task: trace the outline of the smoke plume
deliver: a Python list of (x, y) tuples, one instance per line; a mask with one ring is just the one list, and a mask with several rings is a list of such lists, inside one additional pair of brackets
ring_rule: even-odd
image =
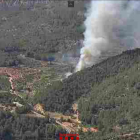
[(92, 66), (92, 65), (97, 63), (102, 59), (107, 56), (107, 57), (112, 56), (112, 55), (121, 53), (123, 51), (140, 47), (140, 1), (125, 0), (119, 1), (121, 0), (112, 1), (114, 0), (101, 0), (97, 1), (93, 0), (95, 1), (91, 1), (90, 7), (88, 7), (88, 10), (86, 14), (86, 19), (84, 23), (86, 28), (85, 32), (84, 33), (84, 46), (81, 50), (81, 55), (79, 61), (79, 62), (76, 67), (76, 72), (81, 70), (84, 68)]

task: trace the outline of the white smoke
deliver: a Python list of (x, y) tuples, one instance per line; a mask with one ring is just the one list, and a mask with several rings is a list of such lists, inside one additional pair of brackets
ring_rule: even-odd
[(76, 72), (81, 70), (84, 68), (89, 67), (98, 62), (102, 59), (103, 55), (108, 57), (112, 55), (120, 53), (125, 50), (132, 49), (139, 47), (140, 47), (140, 1), (133, 1), (128, 0), (124, 1), (124, 0), (120, 1), (114, 0), (116, 1), (110, 0), (100, 0), (98, 1), (91, 1), (91, 5), (88, 9), (85, 22), (84, 22), (86, 29), (84, 33), (84, 46), (81, 50), (81, 56), (79, 62), (76, 67)]
[(71, 72), (67, 72), (65, 75), (65, 78), (67, 78), (71, 75), (73, 74)]

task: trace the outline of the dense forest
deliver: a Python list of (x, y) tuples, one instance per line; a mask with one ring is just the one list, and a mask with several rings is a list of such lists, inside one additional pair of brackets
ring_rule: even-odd
[(14, 4), (10, 3), (11, 1), (7, 0), (0, 4), (0, 9), (1, 13), (0, 18), (0, 53), (1, 59), (0, 66), (19, 66), (17, 65), (22, 64), (26, 63), (21, 59), (18, 57), (21, 53), (27, 57), (34, 58), (38, 60), (47, 60), (50, 54), (54, 54), (58, 52), (63, 52), (67, 50), (71, 50), (71, 49), (76, 47), (75, 43), (83, 37), (83, 33), (84, 29), (82, 24), (84, 20), (84, 10), (85, 12), (84, 2), (80, 1), (75, 2), (75, 6), (72, 8), (68, 8), (68, 3), (63, 1), (41, 1), (45, 3), (38, 3), (40, 4), (34, 3), (38, 1), (27, 1), (26, 3), (18, 4), (22, 1), (19, 0), (13, 1)]
[(114, 76), (121, 72), (128, 69), (139, 62), (140, 58), (140, 49), (136, 49), (134, 50), (129, 50), (121, 54), (107, 59), (102, 62), (91, 67), (76, 73), (70, 76), (62, 82), (61, 81), (54, 84), (53, 85), (52, 87), (45, 91), (45, 93), (46, 97), (42, 97), (44, 98), (40, 101), (46, 106), (46, 110), (56, 111), (65, 112), (70, 108), (71, 104), (82, 96), (85, 96), (90, 94), (91, 92), (92, 86), (102, 82), (103, 80), (112, 76)]
[(25, 102), (19, 97), (13, 94), (9, 94), (11, 93), (7, 91), (0, 91), (0, 103), (3, 104), (10, 104), (14, 102), (18, 102), (22, 104), (25, 104)]
[(140, 77), (139, 73), (140, 69), (140, 63), (139, 63), (132, 65), (130, 69), (125, 70), (121, 73), (120, 73), (113, 77), (103, 80), (101, 84), (95, 84), (92, 88), (91, 93), (89, 97), (82, 97), (79, 101), (78, 107), (80, 114), (80, 120), (81, 120), (83, 124), (87, 124), (95, 126), (99, 128), (99, 130), (105, 133), (112, 133), (115, 131), (115, 127), (119, 129), (117, 133), (127, 133), (132, 132), (137, 133), (139, 132), (140, 124), (139, 125), (140, 111), (139, 107), (140, 101)]
[(23, 115), (12, 115), (12, 114), (8, 112), (0, 111), (0, 140), (58, 140), (59, 138), (59, 133), (67, 133), (61, 127), (56, 125), (51, 122), (50, 123), (49, 117), (45, 118), (41, 118), (27, 117)]

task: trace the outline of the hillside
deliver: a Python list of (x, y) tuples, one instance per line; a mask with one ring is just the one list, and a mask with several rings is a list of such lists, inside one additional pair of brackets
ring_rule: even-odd
[[(83, 42), (83, 37), (85, 41), (84, 31), (87, 27), (83, 25), (86, 17), (84, 15), (88, 7), (89, 1), (75, 1), (73, 8), (68, 7), (68, 1), (34, 0), (1, 0), (0, 3), (0, 85), (0, 140), (59, 140), (59, 133), (76, 133), (80, 135), (80, 140), (140, 140), (140, 54), (140, 49), (128, 50), (118, 55), (116, 48), (113, 53), (111, 49), (101, 53), (100, 62), (90, 67), (74, 73), (66, 78), (66, 75), (74, 71), (75, 67), (79, 60), (81, 47), (85, 46)], [(119, 35), (119, 29), (113, 27), (113, 32), (122, 38), (127, 32), (123, 26)], [(130, 46), (134, 43), (129, 38)], [(116, 41), (118, 48), (121, 41)], [(103, 31), (110, 32), (108, 28)], [(111, 29), (111, 24), (107, 23)], [(115, 42), (115, 38), (111, 35)], [(116, 21), (117, 18), (111, 21)], [(121, 47), (123, 48), (123, 42)]]
[[(130, 69), (127, 69), (113, 77), (107, 78), (100, 83), (101, 84), (96, 84), (92, 87), (91, 94), (89, 97), (85, 98), (81, 98), (79, 101), (78, 108), (80, 115), (80, 120), (84, 123), (82, 124), (87, 124), (92, 125), (98, 127), (100, 131), (104, 132), (102, 138), (108, 137), (109, 133), (116, 134), (116, 137), (121, 134), (122, 135), (126, 134), (135, 133), (130, 137), (135, 139), (135, 140), (140, 138), (140, 135), (138, 134), (136, 139), (136, 133), (139, 133), (140, 125), (139, 121), (140, 117), (140, 108), (139, 110), (140, 102), (140, 63), (136, 64), (132, 65)], [(99, 139), (100, 135), (96, 135), (93, 137)]]
[(135, 64), (139, 63), (140, 57), (140, 49), (134, 49), (136, 50), (131, 50), (124, 52), (121, 54), (107, 59), (102, 62), (91, 67), (76, 73), (72, 75), (67, 79), (66, 79), (62, 82), (57, 82), (57, 84), (54, 84), (51, 89), (50, 88), (48, 92), (46, 89), (46, 97), (43, 98), (41, 102), (46, 105), (46, 110), (56, 111), (65, 112), (70, 108), (71, 104), (82, 96), (89, 95), (91, 91), (91, 87), (95, 85), (96, 84), (100, 83), (105, 79), (109, 77), (114, 76), (121, 72), (128, 69), (134, 65)]
[(75, 8), (68, 8), (68, 3), (63, 1), (35, 1), (29, 1), (25, 2), (25, 1), (16, 0), (12, 3), (8, 0), (0, 3), (0, 9), (1, 13), (0, 18), (0, 51), (1, 59), (0, 66), (16, 66), (23, 63), (18, 57), (21, 54), (39, 60), (45, 60), (51, 54), (55, 54), (59, 52), (64, 52), (72, 49), (76, 47), (76, 42), (82, 38), (83, 38), (83, 31), (82, 26), (84, 18), (84, 2), (80, 1), (75, 2)]
[(65, 132), (62, 128), (58, 126), (53, 124), (54, 123), (49, 122), (49, 118), (43, 118), (27, 117), (23, 115), (17, 116), (19, 115), (12, 115), (12, 114), (8, 112), (0, 111), (0, 139), (3, 140), (38, 140), (42, 140), (47, 139), (54, 140), (59, 137), (58, 136), (61, 131), (61, 133), (65, 133)]
[[(89, 126), (96, 127), (100, 130), (96, 133), (84, 133), (79, 130), (78, 134), (80, 135), (80, 140), (98, 140), (128, 140), (132, 139), (139, 140), (140, 137), (139, 132), (140, 127), (139, 120), (139, 90), (140, 86), (139, 82), (140, 58), (140, 49), (125, 51), (121, 54), (107, 59), (100, 63), (95, 65), (90, 68), (83, 70), (72, 75), (68, 78), (62, 81), (56, 81), (46, 89), (42, 91), (43, 95), (39, 100), (45, 104), (46, 110), (66, 112), (70, 108), (72, 103), (78, 100), (78, 110), (80, 114), (79, 118), (82, 122), (82, 126)], [(11, 139), (15, 138), (23, 139), (38, 138), (42, 139), (46, 137), (54, 140), (58, 132), (63, 132), (63, 130), (57, 126), (49, 124), (51, 123), (48, 118), (44, 120), (30, 117), (28, 118), (24, 115), (22, 111), (28, 112), (28, 108), (23, 108), (23, 110), (19, 108), (13, 117), (8, 113), (8, 116), (1, 111), (1, 119), (0, 123), (3, 125), (0, 129), (0, 137), (7, 137), (7, 133)], [(1, 92), (1, 102), (3, 106), (11, 104), (14, 101), (24, 104), (23, 100), (7, 92)], [(43, 125), (44, 121), (47, 126), (47, 128)], [(9, 130), (8, 127), (13, 129), (13, 131)], [(41, 128), (42, 132), (37, 130)], [(30, 120), (31, 121), (35, 122), (30, 124)], [(3, 116), (7, 116), (5, 120)], [(8, 106), (6, 107), (11, 110)], [(8, 121), (10, 123), (8, 126)], [(13, 123), (16, 125), (11, 125)]]

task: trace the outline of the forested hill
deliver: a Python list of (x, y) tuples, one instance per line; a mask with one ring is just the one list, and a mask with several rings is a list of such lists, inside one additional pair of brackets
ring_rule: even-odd
[(1, 60), (0, 62), (0, 66), (14, 66), (18, 64), (22, 64), (21, 60), (16, 56), (22, 54), (28, 57), (34, 58), (38, 60), (46, 60), (48, 54), (53, 53), (53, 54), (59, 52), (69, 50), (76, 47), (75, 43), (83, 37), (83, 28), (82, 24), (84, 20), (84, 1), (79, 1), (75, 2), (75, 6), (72, 9), (68, 7), (68, 1), (58, 1), (38, 0), (40, 1), (35, 0), (31, 1), (29, 0), (22, 2), (22, 0), (7, 0), (0, 3), (0, 13), (1, 11), (0, 18), (0, 56)]
[(67, 79), (66, 79), (58, 84), (57, 85), (54, 89), (52, 86), (52, 89), (45, 95), (47, 95), (46, 98), (43, 98), (42, 101), (45, 105), (47, 110), (65, 112), (70, 107), (73, 102), (83, 95), (89, 94), (91, 91), (91, 87), (96, 84), (100, 83), (105, 79), (108, 77), (114, 76), (123, 71), (130, 68), (131, 67), (135, 64), (139, 63), (140, 59), (140, 49), (136, 49), (134, 50), (129, 50), (119, 55), (109, 58), (106, 60), (89, 68), (83, 70), (74, 74)]

